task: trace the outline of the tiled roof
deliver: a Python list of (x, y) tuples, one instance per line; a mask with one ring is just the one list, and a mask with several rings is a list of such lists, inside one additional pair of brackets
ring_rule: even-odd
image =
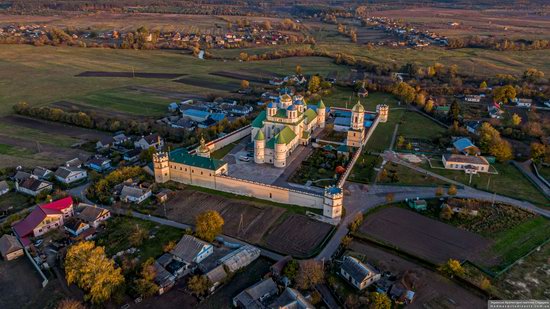
[(170, 152), (170, 161), (173, 162), (205, 169), (209, 169), (215, 171), (221, 167), (227, 163), (220, 160), (209, 158), (193, 155), (188, 154), (187, 149), (181, 148)]
[(487, 165), (489, 164), (487, 160), (484, 157), (480, 156), (465, 155), (451, 154), (446, 154), (445, 156), (444, 154), (446, 162), (457, 163), (465, 163), (472, 164)]
[(109, 211), (103, 208), (92, 206), (85, 206), (83, 210), (80, 213), (78, 217), (87, 222), (93, 222), (99, 218), (104, 212), (108, 212)]
[(263, 127), (263, 122), (266, 118), (266, 111), (261, 111), (258, 115), (254, 120), (252, 123), (252, 127), (260, 128)]
[(48, 204), (41, 205), (37, 207), (24, 219), (16, 223), (13, 227), (16, 232), (20, 237), (24, 237), (30, 235), (33, 231), (45, 218), (49, 214), (61, 214), (61, 210), (69, 207), (73, 205), (72, 197), (67, 197)]
[(73, 204), (73, 200), (71, 196), (70, 196), (63, 198), (50, 203), (39, 206), (44, 209), (62, 210), (71, 207)]
[(55, 175), (62, 178), (67, 178), (70, 174), (74, 172), (77, 173), (81, 173), (85, 171), (81, 169), (76, 167), (69, 167), (61, 166), (56, 170)]
[(139, 198), (144, 195), (145, 195), (148, 190), (146, 189), (141, 188), (132, 186), (127, 186), (125, 185), (121, 191), (121, 195), (120, 193), (121, 198), (125, 199), (126, 197), (131, 196), (129, 197)]
[(27, 189), (31, 191), (36, 191), (45, 186), (50, 184), (50, 183), (36, 179), (31, 177), (32, 178), (28, 178), (21, 183), (20, 185), (19, 183), (19, 187)]

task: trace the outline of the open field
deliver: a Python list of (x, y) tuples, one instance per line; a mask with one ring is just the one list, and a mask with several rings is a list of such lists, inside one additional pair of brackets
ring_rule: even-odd
[(21, 210), (27, 208), (33, 204), (29, 201), (33, 199), (20, 193), (13, 192), (9, 192), (0, 198), (0, 217), (3, 215), (10, 215)]
[(60, 15), (50, 16), (16, 15), (12, 15), (4, 14), (0, 15), (0, 24), (25, 23), (35, 23), (46, 24), (52, 27), (79, 29), (91, 28), (100, 31), (110, 31), (114, 30), (133, 31), (142, 26), (146, 26), (149, 30), (172, 31), (179, 31), (204, 32), (218, 27), (221, 31), (226, 28), (227, 23), (215, 16), (203, 15), (169, 14), (143, 13), (121, 13), (101, 12), (86, 14), (74, 14), (65, 12)]
[[(375, 13), (378, 16), (384, 16), (402, 20), (422, 27), (449, 37), (463, 37), (475, 34), (481, 36), (487, 36), (504, 37), (516, 39), (534, 39), (539, 38), (546, 39), (550, 39), (550, 18), (547, 16), (542, 16), (533, 11), (528, 11), (521, 9), (510, 10), (498, 9), (473, 10), (424, 7), (422, 8), (410, 8), (395, 10), (386, 10)], [(449, 24), (456, 21), (459, 25), (454, 27)]]
[(437, 273), (396, 255), (364, 242), (358, 241), (353, 241), (350, 246), (350, 250), (365, 256), (367, 261), (380, 269), (391, 272), (397, 275), (406, 275), (408, 278), (413, 279), (414, 285), (413, 289), (416, 293), (416, 297), (414, 302), (406, 307), (409, 308), (484, 308), (486, 305), (486, 301), (482, 296), (475, 294)]
[[(449, 183), (439, 179), (416, 171), (402, 165), (391, 162), (388, 162), (384, 167), (388, 174), (384, 177), (380, 176), (377, 181), (377, 183), (382, 184), (395, 184), (411, 186), (444, 186), (449, 185)], [(392, 176), (392, 174), (398, 175), (396, 176)], [(392, 181), (392, 177), (398, 177), (393, 179)]]
[(359, 229), (360, 233), (396, 247), (406, 252), (410, 253), (437, 264), (445, 262), (450, 258), (459, 259), (467, 259), (480, 262), (482, 253), (489, 248), (492, 242), (488, 239), (470, 232), (428, 218), (409, 210), (389, 206), (366, 217), (364, 223)]
[(265, 243), (267, 247), (281, 253), (289, 254), (296, 257), (307, 257), (314, 250), (321, 245), (323, 241), (333, 228), (330, 224), (317, 221), (302, 215), (291, 215), (280, 224), (270, 231), (265, 238)]
[[(416, 112), (411, 111), (407, 111), (400, 120), (400, 125), (398, 131), (398, 136), (401, 135), (406, 138), (414, 138), (427, 139), (431, 140), (446, 132), (446, 128), (433, 121), (426, 117)], [(391, 108), (390, 111), (391, 114)]]
[(471, 184), (469, 182), (470, 176), (461, 171), (449, 170), (437, 168), (430, 168), (429, 164), (426, 163), (421, 166), (430, 171), (441, 175), (448, 178), (476, 188), (519, 199), (525, 200), (536, 204), (540, 206), (550, 206), (548, 199), (514, 166), (510, 164), (496, 163), (492, 165), (498, 172), (498, 175), (494, 175), (481, 173), (473, 176)]

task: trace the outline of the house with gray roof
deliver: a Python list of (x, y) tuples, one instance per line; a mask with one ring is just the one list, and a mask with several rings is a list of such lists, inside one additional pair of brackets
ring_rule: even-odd
[(87, 178), (87, 173), (85, 170), (75, 167), (71, 167), (61, 166), (56, 170), (55, 175), (56, 179), (61, 182), (65, 184), (69, 184), (77, 182)]
[(87, 223), (92, 227), (96, 228), (104, 221), (108, 220), (112, 216), (109, 210), (104, 208), (90, 205), (81, 203), (78, 209), (79, 213), (78, 213), (77, 217)]
[(276, 309), (314, 309), (315, 307), (298, 291), (289, 287), (286, 287), (282, 294), (272, 303), (269, 306), (269, 308)]
[(36, 196), (42, 192), (48, 192), (53, 189), (53, 185), (49, 182), (40, 180), (33, 177), (30, 177), (22, 181), (18, 181), (15, 183), (16, 191), (27, 195)]
[(4, 234), (0, 239), (0, 254), (5, 261), (13, 260), (23, 255), (24, 253), (23, 248), (19, 242), (16, 237), (8, 234)]
[(223, 257), (219, 260), (219, 263), (225, 265), (228, 271), (233, 273), (240, 269), (245, 267), (251, 263), (255, 260), (260, 257), (261, 251), (257, 248), (251, 245), (245, 245), (231, 252), (227, 255)]
[(184, 235), (177, 244), (170, 252), (173, 256), (180, 260), (189, 264), (194, 263), (199, 263), (209, 256), (213, 253), (213, 246), (206, 242), (194, 237), (190, 235)]
[(40, 179), (48, 179), (53, 173), (51, 170), (38, 166), (33, 170), (32, 175), (33, 175)]
[(150, 189), (144, 188), (137, 186), (128, 185), (124, 185), (121, 191), (120, 195), (120, 199), (125, 202), (129, 203), (133, 203), (140, 204), (152, 195), (152, 193)]
[(251, 309), (260, 309), (267, 308), (267, 303), (278, 293), (278, 289), (276, 284), (271, 277), (267, 279), (263, 280), (246, 289), (233, 298), (233, 305), (238, 308)]
[(371, 284), (377, 281), (381, 278), (381, 275), (371, 266), (363, 263), (356, 258), (349, 256), (345, 256), (342, 264), (340, 270), (340, 275), (345, 279), (352, 285), (358, 289), (363, 290)]

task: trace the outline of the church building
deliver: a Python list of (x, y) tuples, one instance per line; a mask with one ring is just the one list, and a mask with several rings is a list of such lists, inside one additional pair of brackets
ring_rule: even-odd
[(292, 153), (298, 145), (307, 145), (310, 141), (313, 131), (317, 128), (325, 128), (326, 107), (321, 100), (318, 104), (316, 110), (307, 106), (301, 95), (290, 96), (289, 94), (282, 94), (275, 100), (267, 104), (266, 110), (261, 112), (253, 122), (251, 138), (254, 143), (254, 161), (258, 164), (272, 164), (276, 167), (283, 168), (287, 166), (287, 159)]

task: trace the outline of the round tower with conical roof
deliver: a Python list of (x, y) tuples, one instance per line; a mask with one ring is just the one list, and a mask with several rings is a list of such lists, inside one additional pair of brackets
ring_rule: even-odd
[(359, 100), (354, 107), (352, 109), (351, 128), (358, 131), (364, 129), (364, 116), (365, 110), (362, 104), (361, 104)]
[(255, 163), (260, 164), (266, 163), (265, 162), (265, 137), (263, 131), (260, 129), (256, 135), (254, 142), (254, 159)]
[(282, 134), (279, 133), (276, 140), (274, 147), (274, 166), (280, 168), (284, 168), (286, 165), (287, 143)]
[(317, 106), (317, 115), (318, 115), (317, 119), (319, 127), (323, 128), (325, 127), (326, 115), (326, 107), (323, 101), (324, 100), (320, 100)]

